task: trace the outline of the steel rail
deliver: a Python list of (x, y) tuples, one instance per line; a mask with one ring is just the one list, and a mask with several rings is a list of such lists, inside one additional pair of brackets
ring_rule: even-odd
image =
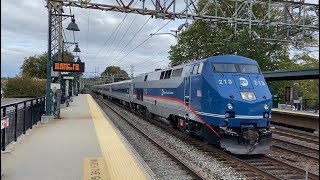
[[(183, 141), (202, 151), (210, 154), (211, 156), (215, 156), (216, 159), (221, 161), (221, 159), (225, 159), (229, 160), (222, 163), (227, 164), (234, 168), (239, 172), (249, 177), (259, 177), (259, 179), (280, 179), (275, 176), (251, 165), (240, 159), (232, 155), (226, 153), (213, 147), (206, 144), (183, 134), (182, 132), (174, 130), (175, 129), (170, 128), (164, 124), (154, 120), (146, 117), (142, 115), (137, 112), (130, 109), (122, 105), (118, 104), (116, 105), (128, 111), (149, 122), (156, 125), (160, 126), (160, 128), (164, 129), (171, 134), (175, 136), (179, 136), (180, 139), (183, 139)], [(120, 113), (113, 109), (105, 102), (99, 98), (97, 98), (101, 101), (114, 111), (121, 117), (127, 121), (128, 121), (126, 117), (125, 117)], [(189, 168), (189, 166), (187, 163), (183, 163), (183, 164)], [(160, 147), (166, 149), (167, 152), (167, 148), (164, 147)], [(175, 156), (175, 154), (171, 154), (171, 156)], [(136, 125), (129, 123), (133, 126), (135, 126)], [(193, 171), (195, 173), (198, 175), (198, 173)], [(155, 140), (153, 139), (153, 141), (157, 141)], [(157, 142), (154, 143), (158, 144)]]
[(143, 134), (144, 136), (150, 140), (161, 149), (168, 155), (176, 162), (186, 170), (194, 177), (197, 179), (203, 180), (206, 179), (203, 175), (200, 174), (195, 170), (188, 164), (179, 158), (174, 152), (155, 140), (154, 138), (148, 135), (145, 131), (141, 129), (130, 121), (114, 108), (104, 101), (99, 98), (96, 98), (99, 100), (109, 108), (115, 113), (122, 119), (139, 132)]

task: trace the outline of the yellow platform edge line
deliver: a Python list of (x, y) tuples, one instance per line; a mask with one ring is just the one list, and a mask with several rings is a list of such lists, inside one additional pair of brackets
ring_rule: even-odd
[(149, 179), (145, 175), (143, 170), (141, 168), (137, 163), (132, 155), (128, 150), (121, 140), (121, 139), (115, 131), (110, 123), (110, 121), (107, 117), (102, 110), (90, 95), (87, 95), (87, 100), (89, 105), (90, 111), (95, 128), (98, 139), (103, 157), (106, 165), (107, 179), (114, 180), (125, 180), (129, 179), (131, 180), (140, 179), (138, 180)]
[(85, 158), (83, 162), (83, 180), (107, 180), (107, 174), (106, 170), (107, 170), (104, 158), (102, 157), (92, 157), (88, 158)]
[(300, 112), (294, 112), (289, 110), (277, 109), (272, 108), (272, 111), (277, 112), (282, 112), (290, 114), (304, 115), (307, 116), (319, 117), (319, 114), (315, 114)]

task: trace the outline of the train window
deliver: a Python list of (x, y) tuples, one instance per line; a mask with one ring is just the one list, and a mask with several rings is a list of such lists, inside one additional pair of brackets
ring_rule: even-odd
[(225, 63), (212, 63), (212, 64), (214, 71), (221, 72), (237, 72), (235, 65), (236, 64), (227, 63), (229, 64)]
[(258, 66), (249, 64), (239, 64), (239, 68), (241, 73), (260, 73)]
[(173, 70), (171, 77), (180, 77), (182, 74), (183, 68), (179, 68), (181, 69), (177, 69)]
[(161, 72), (161, 74), (160, 79), (164, 79), (165, 71)]
[(193, 69), (192, 74), (197, 74), (198, 70), (199, 64), (195, 64), (197, 65), (194, 65)]
[(197, 74), (201, 74), (203, 67), (203, 63), (200, 63), (199, 66), (197, 73)]
[(167, 70), (165, 74), (164, 80), (165, 79), (169, 79), (171, 74), (172, 70)]
[(149, 75), (145, 75), (144, 81), (146, 81), (148, 76)]

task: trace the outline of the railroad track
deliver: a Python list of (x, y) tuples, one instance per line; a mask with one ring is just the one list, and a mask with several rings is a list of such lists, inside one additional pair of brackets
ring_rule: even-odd
[[(212, 157), (217, 160), (232, 168), (241, 173), (247, 177), (247, 179), (289, 179), (305, 179), (305, 171), (303, 170), (285, 163), (268, 156), (246, 156), (239, 157), (228, 154), (218, 149), (208, 145), (194, 138), (188, 136), (179, 131), (175, 130), (160, 122), (146, 117), (126, 107), (122, 106), (124, 108), (128, 111), (149, 122), (157, 126), (188, 144)], [(201, 168), (194, 168), (187, 162), (183, 162), (182, 164), (193, 173), (197, 178), (202, 179), (207, 179), (206, 175), (202, 175)], [(100, 101), (107, 105), (121, 117), (124, 119), (131, 119), (128, 117), (124, 117), (123, 113), (119, 112), (116, 108), (112, 107), (105, 101), (100, 99)], [(158, 139), (151, 139), (169, 153), (171, 148), (166, 147), (156, 142)], [(171, 156), (175, 156), (176, 160), (181, 162), (181, 155), (170, 152)], [(309, 173), (308, 175), (308, 179), (319, 179), (319, 176)], [(134, 125), (134, 123), (129, 123), (133, 126), (138, 130), (144, 132)]]
[[(306, 173), (305, 171), (295, 167), (287, 164), (281, 161), (280, 161), (268, 156), (257, 156), (259, 157), (251, 158), (247, 158), (243, 159), (245, 162), (250, 164), (258, 168), (275, 176), (279, 179), (306, 179)], [(319, 179), (319, 176), (309, 173), (308, 178), (309, 179)]]
[(311, 148), (312, 147), (307, 147), (290, 142), (274, 138), (272, 141), (272, 147), (281, 150), (288, 151), (295, 154), (299, 155), (314, 161), (319, 161), (319, 150)]
[(311, 133), (301, 131), (293, 129), (286, 128), (284, 127), (272, 125), (276, 128), (272, 130), (272, 132), (281, 136), (283, 136), (300, 140), (304, 142), (306, 142), (314, 144), (319, 145), (319, 135)]
[(97, 99), (105, 105), (115, 113), (123, 120), (125, 121), (132, 127), (139, 132), (146, 138), (150, 141), (160, 149), (167, 155), (176, 163), (180, 166), (187, 171), (187, 173), (193, 177), (193, 179), (201, 180), (208, 179), (208, 177), (201, 174), (195, 170), (194, 169), (192, 166), (180, 158), (179, 159), (179, 155), (176, 154), (169, 149), (165, 146), (161, 144), (152, 137), (146, 133), (141, 129), (125, 117), (119, 112), (103, 100), (99, 99), (101, 98), (95, 98)]

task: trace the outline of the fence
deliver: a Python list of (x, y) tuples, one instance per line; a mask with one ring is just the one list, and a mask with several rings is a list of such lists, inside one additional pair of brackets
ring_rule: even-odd
[(16, 142), (18, 137), (23, 134), (26, 134), (26, 130), (31, 129), (32, 129), (32, 126), (36, 124), (40, 121), (41, 121), (41, 117), (44, 113), (45, 103), (45, 97), (38, 97), (40, 98), (36, 98), (28, 100), (1, 106), (1, 119), (8, 117), (9, 121), (9, 126), (5, 128), (1, 129), (1, 151), (5, 151), (6, 146), (12, 142)]

